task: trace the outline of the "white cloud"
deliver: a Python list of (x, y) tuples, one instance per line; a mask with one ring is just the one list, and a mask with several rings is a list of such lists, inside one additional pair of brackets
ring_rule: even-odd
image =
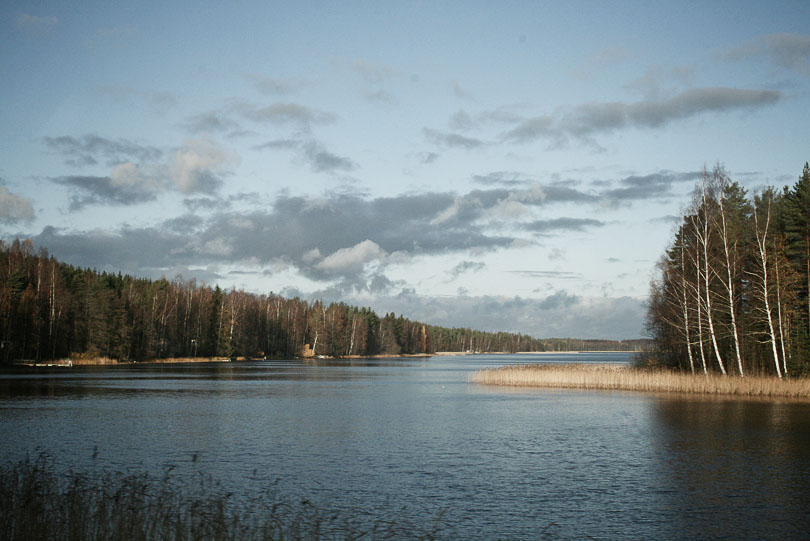
[(209, 192), (220, 184), (219, 175), (223, 173), (226, 165), (236, 161), (235, 155), (227, 151), (210, 139), (190, 139), (185, 142), (184, 146), (176, 151), (169, 162), (169, 178), (174, 188), (184, 193)]
[(31, 201), (19, 195), (12, 193), (4, 186), (0, 186), (0, 223), (12, 224), (22, 221), (31, 221), (34, 217), (34, 211)]
[(384, 258), (386, 253), (373, 241), (367, 239), (351, 247), (340, 249), (325, 258), (313, 267), (326, 272), (334, 273), (361, 272), (367, 263)]

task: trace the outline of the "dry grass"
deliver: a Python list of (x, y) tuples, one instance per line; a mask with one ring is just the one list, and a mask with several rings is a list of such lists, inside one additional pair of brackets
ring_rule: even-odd
[(616, 390), (758, 397), (776, 397), (810, 399), (810, 379), (800, 378), (781, 380), (775, 377), (750, 376), (743, 378), (733, 376), (711, 375), (707, 376), (678, 373), (667, 371), (647, 371), (621, 365), (549, 364), (526, 364), (476, 371), (471, 378), (472, 382), (484, 384), (531, 387)]

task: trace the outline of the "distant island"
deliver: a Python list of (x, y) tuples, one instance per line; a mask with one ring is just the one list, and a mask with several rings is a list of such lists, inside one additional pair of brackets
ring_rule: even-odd
[(17, 239), (10, 243), (0, 242), (0, 362), (103, 364), (134, 362), (176, 362), (272, 358), (431, 355), (437, 352), (500, 353), (555, 351), (637, 351), (647, 349), (649, 340), (590, 340), (563, 338), (539, 339), (519, 333), (479, 331), (467, 328), (448, 328), (415, 321), (391, 313), (380, 316), (369, 308), (284, 297), (272, 293), (254, 294), (239, 290), (227, 290), (179, 278), (153, 280), (77, 267), (50, 257), (45, 249), (36, 250), (31, 241)]

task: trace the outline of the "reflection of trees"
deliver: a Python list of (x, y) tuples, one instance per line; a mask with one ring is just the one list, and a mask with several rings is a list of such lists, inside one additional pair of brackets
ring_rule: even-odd
[(806, 535), (810, 522), (810, 422), (810, 408), (807, 404), (701, 399), (661, 399), (653, 405), (655, 443), (661, 494), (657, 501), (670, 502), (672, 509), (666, 514), (677, 513), (684, 517), (672, 534), (679, 537), (696, 537), (729, 536), (738, 538), (793, 537)]

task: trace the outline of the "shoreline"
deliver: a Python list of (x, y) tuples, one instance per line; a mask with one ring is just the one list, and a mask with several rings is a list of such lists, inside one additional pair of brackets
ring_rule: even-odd
[(810, 378), (799, 378), (782, 380), (768, 376), (749, 376), (745, 377), (678, 373), (669, 371), (649, 371), (623, 365), (597, 364), (590, 365), (574, 364), (526, 364), (479, 370), (471, 375), (469, 381), (473, 383), (519, 387), (624, 391), (755, 398), (784, 398), (810, 400)]

